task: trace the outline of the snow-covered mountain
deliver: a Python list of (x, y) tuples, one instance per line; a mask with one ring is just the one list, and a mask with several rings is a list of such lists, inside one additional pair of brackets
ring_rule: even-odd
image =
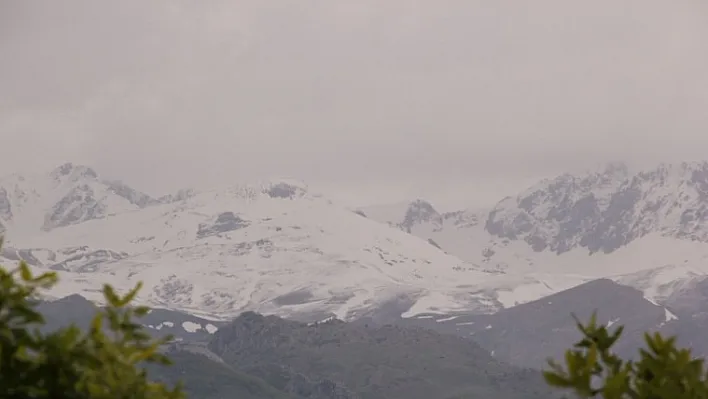
[(427, 240), (430, 244), (462, 258), (477, 260), (475, 256), (479, 246), (490, 238), (483, 228), (488, 210), (463, 210), (451, 212), (440, 212), (428, 201), (421, 199), (416, 199), (412, 201), (363, 207), (356, 210), (361, 215), (388, 225)]
[(360, 212), (366, 216), (425, 239), (449, 253), (487, 270), (495, 270), (527, 280), (516, 285), (509, 292), (510, 301), (524, 302), (547, 294), (541, 287), (547, 284), (549, 290), (565, 288), (598, 278), (608, 277), (622, 284), (642, 290), (648, 298), (658, 301), (674, 301), (677, 296), (686, 297), (708, 273), (708, 162), (662, 164), (647, 170), (632, 172), (623, 164), (612, 164), (601, 170), (579, 175), (567, 174), (540, 182), (517, 195), (505, 198), (488, 210), (466, 210), (450, 213), (439, 213), (431, 204), (419, 199), (408, 203), (360, 208)]
[(708, 238), (705, 211), (708, 200), (708, 163), (683, 163), (635, 173), (620, 165), (579, 176), (565, 175), (542, 182), (487, 209), (441, 213), (425, 200), (350, 210), (329, 201), (299, 181), (275, 180), (202, 191), (186, 190), (156, 199), (122, 184), (105, 180), (90, 168), (66, 163), (45, 175), (27, 177), (12, 175), (0, 181), (0, 219), (8, 239), (0, 257), (4, 264), (25, 260), (36, 269), (60, 272), (61, 283), (51, 294), (58, 297), (78, 293), (92, 300), (100, 299), (100, 286), (105, 282), (126, 290), (142, 280), (146, 285), (138, 300), (153, 307), (170, 308), (215, 318), (230, 317), (247, 310), (317, 321), (333, 315), (349, 320), (386, 308), (405, 317), (426, 313), (488, 313), (531, 301), (602, 277), (641, 290), (648, 299), (668, 308), (702, 312), (703, 288), (708, 276)]
[(708, 162), (698, 163), (664, 164), (652, 169), (630, 175), (625, 167), (612, 166), (601, 172), (582, 176), (564, 175), (526, 191), (515, 198), (508, 198), (500, 202), (490, 213), (485, 226), (488, 232), (498, 237), (525, 240), (535, 251), (550, 250), (560, 254), (576, 248), (586, 248), (590, 253), (599, 252), (610, 253), (649, 234), (657, 233), (663, 236), (695, 241), (708, 242)]
[(0, 232), (5, 232), (10, 240), (33, 235), (38, 231), (49, 231), (58, 228), (108, 216), (121, 212), (141, 209), (159, 202), (145, 194), (131, 188), (121, 182), (101, 179), (95, 171), (89, 167), (67, 163), (43, 175), (26, 176), (15, 174), (0, 179)]
[[(53, 293), (57, 297), (78, 293), (93, 300), (100, 298), (100, 286), (105, 282), (126, 290), (143, 280), (145, 288), (138, 299), (149, 305), (220, 317), (230, 317), (247, 310), (290, 316), (320, 318), (333, 314), (342, 319), (350, 319), (391, 301), (403, 304), (403, 311), (414, 312), (462, 309), (488, 312), (504, 306), (499, 293), (515, 283), (516, 277), (502, 275), (460, 260), (413, 236), (371, 220), (322, 198), (300, 182), (282, 180), (227, 187), (203, 192), (186, 191), (159, 201), (122, 185), (107, 183), (88, 167), (68, 164), (33, 180), (15, 176), (4, 185), (12, 194), (8, 203), (12, 211), (7, 220), (9, 241), (2, 255), (9, 262), (23, 259), (37, 269), (50, 269), (60, 273), (61, 282)], [(73, 195), (78, 190), (86, 195)]]

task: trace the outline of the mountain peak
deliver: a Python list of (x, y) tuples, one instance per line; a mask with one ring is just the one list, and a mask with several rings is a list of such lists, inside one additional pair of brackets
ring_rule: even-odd
[(272, 198), (292, 199), (305, 196), (308, 192), (308, 185), (304, 182), (300, 180), (283, 178), (276, 179), (272, 179), (261, 183), (262, 192)]
[(607, 163), (604, 167), (604, 174), (614, 175), (618, 175), (627, 176), (629, 173), (629, 168), (627, 164), (619, 161), (614, 161), (616, 162), (611, 162)]
[(500, 202), (489, 215), (486, 225), (487, 231), (494, 235), (510, 239), (523, 239), (537, 251), (549, 249), (560, 254), (577, 247), (587, 248), (591, 253), (596, 251), (611, 252), (648, 233), (656, 233), (694, 240), (708, 241), (708, 162), (684, 162), (675, 164), (665, 163), (631, 174), (625, 166), (610, 165), (598, 172), (581, 175), (563, 175), (551, 180), (546, 180), (513, 198), (508, 198)]
[(135, 210), (158, 203), (158, 201), (120, 182), (101, 179), (98, 173), (89, 166), (66, 162), (45, 173), (25, 176), (17, 174), (8, 176), (0, 181), (0, 221), (10, 236), (31, 235), (41, 230), (46, 231), (56, 228), (76, 224), (84, 221), (101, 218), (125, 211)]
[(442, 224), (442, 216), (436, 210), (430, 202), (420, 199), (416, 199), (409, 203), (401, 225), (402, 229), (409, 232), (416, 225), (428, 222), (432, 223), (438, 226)]
[(51, 177), (56, 180), (62, 180), (67, 179), (74, 182), (82, 178), (89, 179), (97, 179), (98, 175), (93, 168), (83, 165), (79, 165), (69, 162), (67, 162), (54, 168), (50, 173)]
[(435, 211), (435, 209), (433, 205), (428, 201), (420, 198), (418, 198), (409, 202), (409, 209), (413, 208), (417, 208), (422, 209), (424, 208), (429, 211)]

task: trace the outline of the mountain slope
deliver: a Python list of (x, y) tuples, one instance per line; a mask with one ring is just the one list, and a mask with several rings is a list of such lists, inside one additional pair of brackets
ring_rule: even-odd
[[(142, 318), (136, 319), (148, 333), (157, 338), (170, 335), (175, 339), (164, 348), (173, 363), (170, 367), (158, 365), (146, 365), (151, 377), (172, 385), (182, 381), (190, 399), (223, 399), (236, 397), (241, 398), (263, 399), (267, 398), (288, 399), (304, 398), (313, 399), (345, 399), (349, 396), (316, 395), (317, 384), (299, 379), (297, 384), (277, 388), (255, 375), (251, 375), (240, 372), (227, 365), (217, 356), (204, 347), (222, 323), (205, 320), (179, 312), (160, 309), (153, 309)], [(88, 330), (90, 323), (98, 309), (95, 305), (77, 294), (54, 301), (39, 303), (37, 308), (46, 321), (40, 329), (46, 332), (53, 331), (73, 324), (84, 330)], [(282, 379), (270, 378), (268, 380), (279, 384)]]
[[(682, 288), (708, 276), (708, 227), (706, 223), (708, 204), (708, 162), (662, 164), (644, 171), (632, 172), (624, 165), (612, 164), (599, 171), (576, 175), (567, 174), (542, 181), (517, 195), (505, 198), (489, 210), (480, 212), (468, 210), (445, 214), (437, 212), (431, 205), (419, 200), (396, 206), (378, 206), (362, 208), (361, 212), (369, 217), (422, 238), (482, 269), (517, 277), (518, 282), (511, 284), (507, 293), (497, 288), (501, 304), (507, 307), (526, 302), (597, 278), (610, 278), (617, 282), (643, 291), (646, 297), (663, 303), (671, 298), (675, 307)], [(444, 215), (461, 215), (475, 223), (450, 223)]]
[(399, 321), (402, 326), (418, 326), (471, 338), (493, 354), (495, 358), (515, 364), (535, 368), (545, 367), (548, 356), (561, 361), (564, 352), (580, 339), (581, 335), (572, 316), (574, 314), (583, 322), (587, 322), (593, 312), (597, 312), (598, 322), (610, 326), (610, 331), (620, 325), (624, 327), (623, 336), (614, 348), (615, 352), (625, 358), (635, 358), (639, 348), (645, 346), (643, 334), (648, 331), (659, 331), (665, 336), (677, 336), (679, 345), (691, 348), (695, 356), (708, 356), (708, 343), (704, 338), (708, 320), (683, 313), (675, 313), (675, 310), (646, 299), (641, 291), (605, 279), (599, 279), (537, 300), (506, 309), (490, 315), (471, 315), (459, 314), (449, 317), (433, 315), (423, 315)]
[(405, 329), (391, 325), (379, 327), (347, 323), (335, 320), (308, 325), (271, 316), (267, 317), (252, 313), (245, 313), (215, 334), (208, 347), (228, 364), (240, 370), (267, 367), (273, 364), (285, 366), (310, 377), (338, 381), (348, 388), (366, 398), (424, 398), (479, 397), (522, 398), (549, 397), (539, 373), (516, 368), (497, 361), (475, 343), (452, 335), (443, 335), (423, 329)]
[[(231, 317), (247, 309), (310, 320), (321, 320), (334, 314), (343, 319), (351, 319), (378, 307), (382, 303), (395, 300), (419, 310), (477, 309), (483, 313), (498, 306), (493, 291), (485, 289), (487, 282), (497, 284), (498, 276), (447, 254), (417, 238), (365, 218), (310, 192), (307, 186), (298, 181), (268, 181), (261, 183), (229, 187), (174, 197), (159, 203), (148, 201), (140, 207), (80, 221), (50, 230), (38, 228), (35, 234), (10, 235), (12, 239), (2, 255), (9, 260), (23, 259), (40, 270), (48, 269), (60, 272), (61, 282), (52, 295), (58, 297), (79, 293), (93, 300), (101, 300), (99, 289), (102, 283), (110, 283), (122, 290), (129, 290), (139, 281), (144, 281), (146, 288), (137, 299), (151, 306), (178, 309), (214, 317)], [(75, 184), (95, 183), (94, 173), (76, 175)]]
[[(138, 321), (155, 337), (173, 336), (177, 341), (206, 341), (225, 323), (200, 318), (181, 312), (162, 309), (153, 309)], [(36, 308), (43, 316), (45, 322), (42, 331), (51, 331), (74, 324), (80, 328), (87, 330), (94, 315), (98, 311), (98, 307), (78, 294), (74, 294), (54, 301), (41, 301)]]
[(164, 382), (171, 386), (179, 382), (183, 382), (185, 392), (190, 399), (229, 399), (233, 398), (246, 399), (297, 399), (298, 397), (290, 395), (283, 391), (279, 390), (260, 379), (237, 371), (222, 362), (209, 359), (203, 355), (186, 351), (172, 350), (168, 354), (173, 364), (169, 366), (148, 365), (147, 369), (151, 377), (158, 381)]
[[(146, 365), (152, 378), (172, 384), (182, 381), (187, 392), (195, 399), (247, 398), (336, 399), (404, 397), (417, 398), (488, 397), (529, 399), (550, 397), (539, 373), (514, 367), (494, 359), (486, 351), (470, 340), (416, 328), (406, 329), (389, 325), (378, 327), (361, 322), (347, 323), (337, 320), (308, 324), (247, 312), (228, 323), (223, 323), (214, 334), (197, 335), (183, 330), (180, 340), (171, 342), (161, 349), (173, 360), (173, 366)], [(48, 321), (45, 329), (53, 330), (73, 323), (86, 328), (96, 308), (80, 296), (75, 295), (58, 301), (40, 304), (40, 311)], [(153, 309), (141, 322), (154, 335), (161, 336), (166, 331), (149, 328), (150, 324), (185, 318), (199, 322), (197, 318), (172, 311), (158, 313)]]

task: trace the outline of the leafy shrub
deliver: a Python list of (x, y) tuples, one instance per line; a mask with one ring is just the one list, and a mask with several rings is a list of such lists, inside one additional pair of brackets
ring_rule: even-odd
[(692, 357), (689, 349), (677, 348), (675, 337), (665, 338), (658, 333), (645, 333), (646, 348), (639, 349), (639, 358), (635, 361), (626, 361), (613, 354), (612, 347), (621, 336), (623, 328), (619, 327), (615, 332), (610, 333), (606, 326), (597, 324), (595, 314), (586, 325), (576, 322), (583, 335), (582, 339), (566, 352), (564, 366), (549, 359), (550, 370), (544, 372), (545, 380), (549, 385), (571, 391), (581, 398), (601, 397), (607, 399), (699, 399), (708, 398), (708, 374), (704, 367), (704, 359)]
[(133, 319), (145, 315), (149, 308), (128, 306), (140, 289), (140, 285), (122, 297), (116, 294), (111, 286), (105, 284), (103, 292), (107, 305), (95, 315), (89, 331), (83, 333), (76, 325), (49, 333), (41, 333), (38, 328), (44, 321), (42, 315), (35, 310), (39, 291), (51, 288), (57, 281), (56, 273), (45, 273), (38, 276), (33, 275), (26, 263), (21, 262), (17, 268), (9, 271), (0, 266), (0, 398), (24, 398), (159, 399), (183, 398), (181, 387), (169, 388), (162, 384), (151, 382), (141, 364), (148, 363), (169, 364), (169, 360), (157, 351), (168, 338), (154, 341)]

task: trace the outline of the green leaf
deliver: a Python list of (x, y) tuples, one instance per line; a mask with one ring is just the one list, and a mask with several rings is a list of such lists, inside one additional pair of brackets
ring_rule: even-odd
[(552, 372), (544, 371), (543, 376), (547, 384), (551, 386), (565, 388), (573, 386), (573, 383), (568, 379), (561, 375)]
[(21, 262), (20, 267), (20, 274), (23, 281), (32, 281), (33, 277), (31, 272), (27, 264)]

